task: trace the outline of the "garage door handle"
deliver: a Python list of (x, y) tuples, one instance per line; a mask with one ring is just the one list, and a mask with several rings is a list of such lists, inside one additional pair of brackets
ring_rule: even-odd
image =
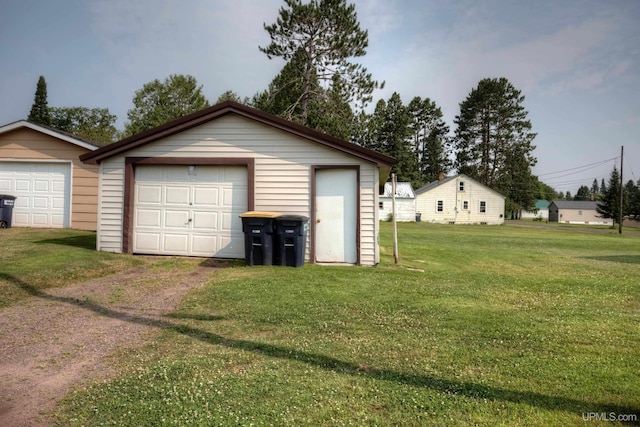
[(316, 219), (316, 223), (320, 223), (322, 221), (320, 219)]

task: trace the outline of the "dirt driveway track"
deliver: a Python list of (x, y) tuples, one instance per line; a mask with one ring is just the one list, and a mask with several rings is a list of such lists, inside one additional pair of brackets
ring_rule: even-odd
[(206, 260), (192, 271), (159, 271), (149, 268), (155, 258), (145, 256), (145, 266), (135, 268), (107, 277), (61, 288), (39, 291), (16, 279), (11, 282), (29, 292), (31, 296), (17, 304), (0, 310), (0, 426), (48, 426), (47, 413), (55, 408), (56, 402), (76, 386), (88, 381), (108, 377), (114, 373), (108, 357), (118, 350), (140, 347), (151, 337), (159, 333), (157, 322), (173, 322), (168, 315), (175, 309), (183, 296), (190, 290), (203, 285), (215, 270), (225, 265)]

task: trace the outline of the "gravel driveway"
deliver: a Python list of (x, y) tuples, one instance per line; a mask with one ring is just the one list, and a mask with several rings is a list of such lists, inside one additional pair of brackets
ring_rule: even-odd
[[(55, 408), (56, 402), (75, 387), (84, 382), (108, 377), (114, 373), (108, 357), (116, 351), (139, 347), (160, 331), (153, 325), (159, 321), (172, 322), (167, 315), (176, 308), (182, 297), (190, 290), (203, 285), (214, 271), (224, 265), (206, 261), (191, 271), (159, 271), (149, 268), (155, 257), (145, 257), (145, 265), (111, 276), (61, 288), (43, 291), (31, 290), (31, 296), (18, 304), (0, 310), (0, 426), (47, 426), (47, 412)], [(29, 290), (29, 284), (17, 282), (13, 284)]]

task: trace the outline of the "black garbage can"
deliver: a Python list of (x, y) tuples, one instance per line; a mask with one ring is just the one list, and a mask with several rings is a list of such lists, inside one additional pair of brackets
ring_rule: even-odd
[(283, 266), (302, 267), (304, 264), (304, 260), (306, 245), (306, 237), (308, 229), (308, 217), (297, 215), (282, 215), (275, 219), (277, 242), (277, 247), (276, 260), (278, 264)]
[(421, 222), (421, 213), (417, 212), (416, 215), (416, 222)]
[(279, 213), (271, 212), (248, 211), (240, 215), (243, 225), (243, 231), (245, 239), (245, 255), (246, 265), (250, 266), (259, 265), (273, 265), (273, 236), (275, 229), (274, 219), (280, 215)]
[(12, 222), (12, 212), (14, 204), (16, 197), (11, 195), (0, 195), (0, 228), (11, 228)]

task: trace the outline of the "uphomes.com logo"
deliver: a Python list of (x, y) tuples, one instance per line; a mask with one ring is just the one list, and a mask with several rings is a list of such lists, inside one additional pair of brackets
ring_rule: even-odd
[(582, 414), (582, 419), (585, 421), (598, 421), (621, 422), (634, 422), (638, 421), (638, 414), (618, 414), (614, 412), (587, 412)]

